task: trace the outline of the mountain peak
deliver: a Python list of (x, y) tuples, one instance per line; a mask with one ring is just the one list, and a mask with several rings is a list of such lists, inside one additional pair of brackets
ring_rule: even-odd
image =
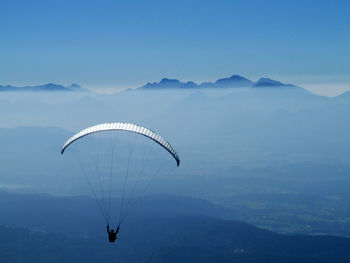
[(35, 87), (42, 90), (66, 90), (67, 88), (62, 85), (52, 83), (48, 83), (46, 84), (32, 87), (35, 88)]
[(278, 81), (273, 80), (269, 78), (267, 78), (263, 77), (259, 79), (254, 86), (283, 86), (284, 84)]
[(161, 85), (169, 85), (173, 86), (174, 85), (178, 85), (182, 83), (179, 80), (175, 79), (164, 78), (158, 83)]
[(179, 88), (188, 88), (192, 86), (193, 86), (193, 84), (197, 85), (195, 83), (191, 82), (184, 83), (176, 79), (163, 78), (158, 82), (153, 82), (155, 83), (146, 82), (148, 83), (140, 88), (145, 89), (159, 89), (172, 88), (170, 89)]
[(290, 84), (285, 84), (281, 82), (274, 80), (273, 80), (269, 78), (262, 77), (252, 86), (255, 87), (292, 87), (296, 88), (297, 86)]
[(248, 87), (252, 85), (254, 83), (248, 79), (238, 75), (232, 75), (231, 77), (227, 78), (218, 79), (215, 83), (217, 85), (219, 85), (223, 87)]
[(79, 85), (75, 83), (74, 83), (69, 86), (66, 87), (73, 90), (81, 89), (83, 88)]

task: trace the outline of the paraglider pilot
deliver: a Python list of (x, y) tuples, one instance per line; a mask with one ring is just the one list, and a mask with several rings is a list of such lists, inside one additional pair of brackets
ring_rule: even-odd
[(115, 232), (112, 228), (110, 231), (109, 225), (108, 223), (107, 228), (107, 232), (109, 236), (109, 240), (110, 242), (114, 242), (117, 238), (117, 235), (119, 231), (120, 227), (118, 224), (117, 228)]

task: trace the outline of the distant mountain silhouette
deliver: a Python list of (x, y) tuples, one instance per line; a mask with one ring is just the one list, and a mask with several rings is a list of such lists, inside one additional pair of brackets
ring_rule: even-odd
[[(213, 89), (234, 88), (267, 87), (279, 88), (283, 87), (296, 88), (301, 88), (291, 84), (285, 84), (281, 82), (267, 78), (260, 78), (256, 83), (244, 77), (237, 75), (233, 75), (227, 78), (223, 78), (219, 79), (214, 82), (205, 82), (198, 84), (192, 81), (182, 82), (176, 79), (163, 78), (158, 82), (148, 83), (138, 89), (150, 90), (165, 89), (206, 89), (210, 88)], [(48, 84), (32, 86), (23, 86), (19, 87), (10, 85), (0, 85), (0, 91), (45, 91), (49, 92), (54, 91), (89, 91), (74, 83), (74, 84), (67, 86), (52, 83), (48, 83)]]
[(182, 82), (176, 79), (173, 79), (163, 78), (160, 82), (148, 83), (142, 87), (140, 88), (149, 89), (154, 89), (173, 88), (177, 88), (175, 89), (184, 88), (197, 88), (198, 86), (197, 84), (191, 81), (187, 82)]
[(200, 84), (196, 84), (195, 82), (191, 81), (186, 82), (182, 82), (176, 79), (163, 78), (160, 82), (148, 83), (140, 88), (142, 89), (189, 89), (218, 88), (238, 88), (261, 87), (298, 87), (290, 84), (285, 84), (281, 82), (267, 78), (260, 78), (256, 83), (248, 79), (238, 75), (232, 75), (231, 77), (219, 79), (214, 82), (204, 82)]
[(238, 75), (232, 75), (231, 77), (227, 78), (218, 79), (215, 83), (209, 82), (205, 82), (199, 85), (200, 88), (223, 88), (242, 87), (249, 87), (253, 85), (254, 83), (250, 80)]
[(290, 84), (285, 84), (281, 82), (267, 78), (261, 78), (252, 86), (255, 87), (292, 87), (296, 88), (297, 86)]
[(9, 85), (4, 86), (0, 85), (0, 91), (49, 91), (47, 92), (56, 91), (81, 91), (86, 90), (82, 88), (82, 87), (75, 83), (71, 85), (66, 87), (62, 85), (51, 83), (47, 83), (47, 84), (32, 86), (24, 86), (20, 87)]
[(72, 85), (65, 87), (71, 90), (80, 90), (83, 88), (81, 86), (75, 83), (71, 84)]
[(221, 87), (248, 87), (252, 85), (254, 83), (250, 80), (245, 78), (238, 75), (233, 75), (232, 77), (219, 79), (215, 82), (215, 85), (219, 85)]

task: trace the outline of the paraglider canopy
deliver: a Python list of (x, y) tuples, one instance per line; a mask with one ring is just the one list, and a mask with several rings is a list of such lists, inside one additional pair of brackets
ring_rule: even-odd
[(61, 150), (61, 154), (63, 154), (65, 150), (70, 144), (79, 139), (90, 134), (99, 132), (103, 131), (114, 130), (122, 130), (137, 133), (147, 137), (151, 139), (156, 142), (168, 151), (173, 157), (176, 161), (178, 167), (180, 164), (180, 160), (178, 155), (171, 145), (164, 139), (159, 135), (149, 129), (135, 124), (129, 123), (122, 123), (118, 122), (116, 123), (106, 123), (93, 126), (87, 128), (74, 135), (66, 141)]

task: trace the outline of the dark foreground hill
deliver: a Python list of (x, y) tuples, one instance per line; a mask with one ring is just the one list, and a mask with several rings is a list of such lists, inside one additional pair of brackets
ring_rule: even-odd
[[(257, 228), (248, 224), (206, 216), (211, 211), (214, 217), (218, 210), (213, 206), (198, 200), (178, 198), (153, 197), (146, 202), (152, 202), (157, 205), (152, 210), (147, 212), (146, 207), (138, 211), (122, 225), (119, 238), (115, 244), (108, 243), (104, 224), (95, 213), (94, 207), (90, 206), (88, 198), (56, 198), (48, 196), (12, 195), (10, 199), (3, 194), (1, 200), (8, 199), (11, 203), (1, 202), (1, 217), (6, 217), (7, 224), (0, 227), (0, 262), (144, 262), (300, 262), (350, 262), (350, 239), (326, 236), (281, 235)], [(6, 212), (6, 208), (12, 213), (13, 225)], [(198, 210), (193, 213), (187, 212), (190, 207)], [(37, 202), (36, 210), (29, 204)], [(177, 211), (173, 213), (169, 208), (174, 207)], [(183, 209), (179, 208), (182, 204)]]
[(325, 236), (284, 236), (256, 228), (247, 224), (202, 217), (180, 217), (178, 218), (145, 218), (131, 222), (121, 230), (119, 240), (114, 244), (107, 243), (107, 237), (73, 237), (68, 235), (35, 231), (23, 228), (0, 227), (0, 262), (137, 262), (350, 262), (350, 239)]

